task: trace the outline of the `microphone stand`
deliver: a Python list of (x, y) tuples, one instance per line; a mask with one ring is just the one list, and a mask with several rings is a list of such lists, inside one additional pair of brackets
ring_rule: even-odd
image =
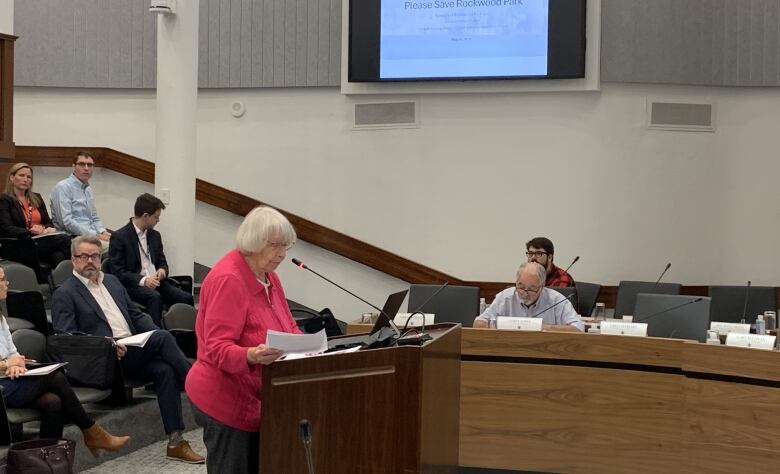
[(301, 436), (304, 446), (306, 455), (308, 470), (308, 474), (315, 474), (311, 449), (312, 441), (311, 427), (310, 422), (306, 419), (302, 419), (299, 423), (300, 432)]

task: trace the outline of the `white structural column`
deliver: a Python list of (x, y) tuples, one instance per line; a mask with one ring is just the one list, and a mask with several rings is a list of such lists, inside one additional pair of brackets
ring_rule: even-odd
[(198, 41), (199, 1), (179, 0), (176, 4), (175, 14), (158, 14), (157, 27), (157, 42), (156, 149), (155, 194), (165, 202), (166, 208), (158, 227), (162, 234), (167, 258), (172, 274), (192, 275), (194, 258), (195, 212), (196, 120), (198, 67)]

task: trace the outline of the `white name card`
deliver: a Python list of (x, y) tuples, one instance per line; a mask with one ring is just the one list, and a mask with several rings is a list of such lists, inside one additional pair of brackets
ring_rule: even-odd
[(710, 331), (717, 331), (719, 335), (726, 335), (730, 333), (749, 334), (750, 332), (750, 324), (734, 323), (712, 321), (710, 327)]
[(640, 323), (626, 322), (619, 320), (614, 320), (612, 321), (606, 320), (600, 322), (600, 333), (606, 335), (620, 335), (640, 337), (647, 337), (647, 323)]
[(497, 329), (508, 329), (526, 331), (541, 331), (543, 324), (543, 318), (512, 317), (502, 316), (498, 316), (496, 325)]
[[(423, 314), (419, 313), (415, 313), (413, 317), (411, 317), (411, 321), (407, 322), (410, 318), (411, 313), (399, 313), (394, 317), (394, 322), (397, 326), (402, 327), (405, 325), (412, 327), (421, 326), (423, 321)], [(435, 314), (433, 313), (424, 313), (424, 323), (426, 326), (434, 324)]]
[(768, 350), (773, 350), (775, 345), (776, 336), (772, 335), (767, 335), (745, 334), (732, 332), (727, 335), (726, 342), (726, 346)]

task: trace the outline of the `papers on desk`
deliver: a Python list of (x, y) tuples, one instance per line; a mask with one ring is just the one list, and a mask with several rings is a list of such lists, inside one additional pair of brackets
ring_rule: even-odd
[[(35, 376), (46, 375), (51, 373), (66, 365), (67, 365), (67, 361), (62, 363), (58, 363), (47, 365), (33, 369), (28, 370), (28, 371), (19, 377)], [(0, 378), (7, 378), (7, 375), (2, 375)]]
[(270, 330), (267, 333), (266, 346), (281, 350), (285, 359), (291, 359), (305, 357), (322, 353), (328, 349), (326, 333), (324, 329), (314, 334), (294, 334)]
[(116, 342), (123, 345), (128, 346), (144, 347), (147, 342), (155, 330), (142, 333), (128, 337), (117, 340)]

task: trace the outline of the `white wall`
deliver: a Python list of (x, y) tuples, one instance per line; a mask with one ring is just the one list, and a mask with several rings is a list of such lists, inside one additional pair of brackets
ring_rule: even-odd
[[(612, 284), (622, 279), (654, 279), (668, 261), (674, 263), (665, 280), (688, 284), (729, 283), (780, 284), (774, 268), (779, 256), (774, 236), (780, 231), (777, 151), (780, 147), (780, 90), (754, 89), (604, 84), (601, 93), (421, 95), (421, 128), (403, 130), (351, 131), (351, 104), (356, 100), (340, 95), (336, 89), (217, 90), (201, 91), (198, 106), (198, 176), (463, 279), (511, 281), (515, 267), (523, 257), (525, 240), (535, 235), (547, 235), (556, 243), (558, 263), (564, 265), (576, 255), (583, 256), (572, 272), (577, 279)], [(154, 92), (16, 88), (15, 95), (15, 140), (18, 145), (107, 146), (154, 161)], [(646, 97), (716, 101), (717, 133), (666, 132), (646, 129)], [(291, 254), (316, 261), (320, 270), (381, 302), (385, 294), (403, 283), (300, 244)], [(198, 209), (197, 260), (210, 266), (230, 244), (238, 218), (202, 205)], [(328, 305), (357, 314), (364, 308), (330, 291), (291, 267), (282, 273), (289, 296), (318, 308)], [(115, 177), (108, 189), (98, 191), (99, 207), (114, 194), (124, 196), (124, 177)], [(248, 112), (239, 120), (228, 113), (231, 100), (244, 100)]]
[(0, 0), (0, 33), (13, 34), (14, 5), (14, 0)]

